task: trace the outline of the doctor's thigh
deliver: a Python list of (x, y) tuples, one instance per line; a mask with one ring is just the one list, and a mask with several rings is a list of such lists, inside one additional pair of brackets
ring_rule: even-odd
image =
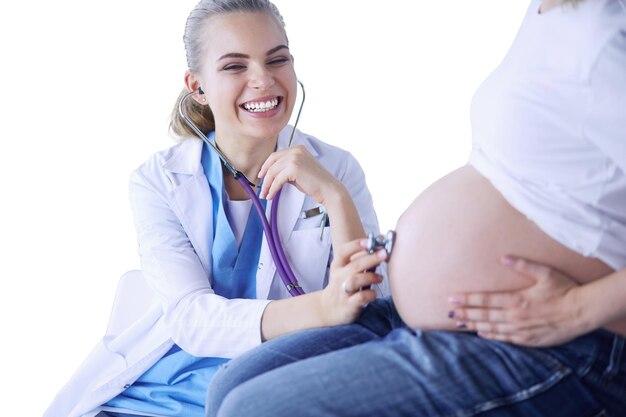
[[(206, 408), (206, 417), (212, 417), (217, 415), (220, 406), (225, 397), (234, 389), (245, 382), (274, 369), (299, 361), (350, 347), (381, 338), (395, 328), (404, 326), (389, 298), (375, 300), (367, 306), (358, 321), (352, 324), (308, 330), (289, 334), (269, 341), (231, 361), (223, 366), (215, 375), (211, 382), (207, 393)], [(282, 389), (277, 389), (273, 395), (282, 396)]]

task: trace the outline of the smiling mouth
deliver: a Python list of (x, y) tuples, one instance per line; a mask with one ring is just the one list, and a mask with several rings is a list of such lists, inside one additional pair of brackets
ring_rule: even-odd
[(240, 107), (247, 111), (255, 113), (260, 113), (270, 111), (275, 109), (279, 105), (282, 100), (282, 97), (275, 97), (272, 99), (261, 101), (251, 101), (241, 104)]

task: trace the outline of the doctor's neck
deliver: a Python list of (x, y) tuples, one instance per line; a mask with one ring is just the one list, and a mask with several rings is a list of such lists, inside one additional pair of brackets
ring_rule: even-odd
[[(277, 137), (266, 139), (247, 137), (242, 137), (234, 138), (226, 134), (221, 134), (216, 128), (215, 135), (215, 143), (237, 170), (241, 171), (251, 182), (258, 184), (259, 180), (257, 176), (263, 164), (272, 152), (276, 149)], [(233, 176), (229, 172), (228, 176)]]

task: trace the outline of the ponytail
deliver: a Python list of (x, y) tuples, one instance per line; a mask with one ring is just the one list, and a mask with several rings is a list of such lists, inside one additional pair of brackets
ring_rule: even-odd
[[(186, 117), (200, 129), (203, 133), (207, 133), (215, 129), (215, 121), (211, 110), (208, 105), (201, 105), (190, 97), (183, 103), (182, 109)], [(172, 111), (170, 121), (169, 130), (174, 136), (182, 139), (190, 137), (196, 137), (196, 133), (188, 126), (179, 113), (179, 104), (188, 93), (187, 89), (183, 89), (180, 94)]]

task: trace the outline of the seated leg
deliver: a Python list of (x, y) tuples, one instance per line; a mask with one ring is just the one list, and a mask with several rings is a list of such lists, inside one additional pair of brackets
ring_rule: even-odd
[(527, 348), (482, 339), (473, 334), (453, 332), (414, 332), (399, 327), (385, 337), (288, 364), (253, 378), (235, 388), (226, 396), (218, 413), (219, 417), (251, 415), (262, 417), (299, 416), (421, 416), (434, 417), (439, 416), (540, 417), (601, 416), (604, 410), (583, 380), (581, 373), (588, 368), (589, 354), (579, 352), (580, 341), (574, 341), (569, 352)]
[(262, 345), (222, 366), (212, 380), (207, 393), (206, 406), (206, 417), (215, 416), (224, 397), (234, 388), (246, 381), (271, 370), (308, 358), (360, 344), (375, 339), (383, 337), (395, 327), (404, 326), (389, 298), (377, 300), (368, 305), (359, 320), (355, 324), (323, 328), (289, 334), (267, 342)]

